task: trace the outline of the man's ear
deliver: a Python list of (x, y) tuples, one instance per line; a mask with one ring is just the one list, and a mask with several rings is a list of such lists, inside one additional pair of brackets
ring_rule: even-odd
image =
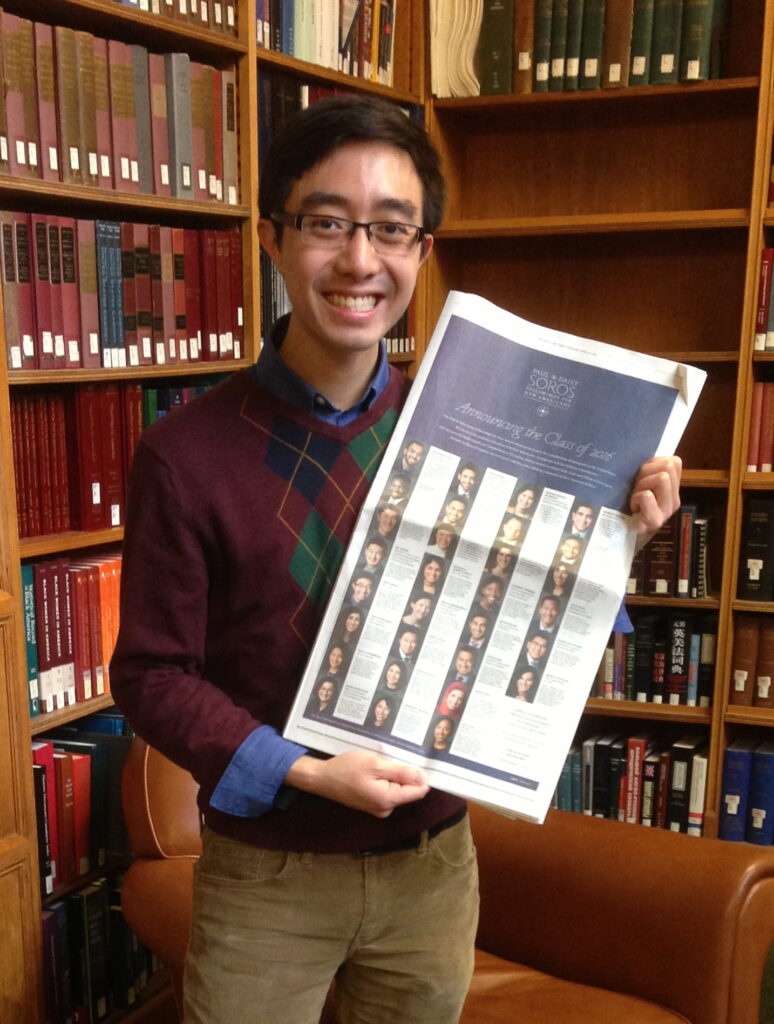
[(260, 243), (274, 262), (278, 263), (281, 257), (279, 240), (277, 236), (277, 226), (274, 222), (267, 218), (260, 218), (258, 224), (258, 234)]
[(421, 244), (422, 248), (419, 263), (420, 266), (426, 261), (433, 247), (434, 239), (432, 235), (428, 234), (424, 236)]

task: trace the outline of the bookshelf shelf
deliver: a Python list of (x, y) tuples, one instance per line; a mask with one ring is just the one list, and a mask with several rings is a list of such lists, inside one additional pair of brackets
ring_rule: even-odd
[(54, 711), (41, 714), (30, 719), (30, 735), (34, 736), (42, 734), (52, 729), (76, 720), (84, 716), (113, 706), (114, 702), (111, 694), (104, 694), (76, 704)]
[(677, 608), (682, 608), (700, 610), (718, 610), (721, 603), (719, 597), (707, 598), (670, 598), (632, 595), (626, 598), (627, 605), (640, 607)]
[(733, 611), (748, 613), (764, 613), (769, 614), (774, 613), (774, 602), (759, 602), (736, 600), (732, 600), (732, 607)]
[(46, 556), (63, 552), (97, 547), (108, 544), (118, 544), (123, 538), (123, 527), (90, 532), (70, 531), (56, 534), (26, 538), (20, 540), (20, 547), (21, 557), (26, 559)]
[(9, 382), (12, 386), (39, 386), (53, 384), (74, 384), (108, 380), (113, 381), (189, 376), (213, 376), (223, 373), (228, 373), (251, 365), (251, 360), (242, 359), (238, 360), (215, 360), (208, 362), (181, 363), (105, 369), (38, 370), (24, 371), (10, 371)]
[(729, 706), (724, 715), (724, 720), (727, 724), (740, 725), (774, 727), (774, 710), (765, 708), (743, 707), (737, 707)]
[(599, 698), (590, 698), (586, 704), (586, 711), (591, 714), (636, 719), (644, 719), (662, 722), (687, 723), (709, 725), (712, 719), (712, 709), (640, 702), (610, 700)]
[(758, 472), (752, 473), (748, 472), (743, 475), (742, 486), (745, 490), (771, 490), (774, 486), (774, 473), (766, 473)]
[(690, 210), (640, 213), (582, 214), (553, 217), (549, 216), (526, 218), (457, 221), (447, 220), (444, 227), (436, 234), (438, 239), (513, 237), (533, 235), (586, 234), (599, 233), (697, 230), (717, 228), (746, 228), (749, 221), (749, 210), (742, 209), (724, 210)]
[(683, 471), (682, 486), (685, 488), (691, 487), (696, 488), (725, 488), (729, 486), (730, 477), (727, 471), (715, 470), (698, 470), (689, 468)]

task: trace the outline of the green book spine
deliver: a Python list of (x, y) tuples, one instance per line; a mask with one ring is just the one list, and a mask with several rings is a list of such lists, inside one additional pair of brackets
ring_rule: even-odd
[(601, 69), (604, 29), (605, 7), (605, 0), (585, 0), (583, 16), (583, 24), (581, 45), (579, 85), (581, 89), (595, 89), (601, 86)]
[(514, 0), (485, 0), (476, 58), (476, 66), (480, 83), (480, 95), (508, 94), (512, 91), (513, 73)]
[(34, 593), (34, 580), (33, 567), (30, 563), (21, 566), (25, 636), (25, 649), (27, 669), (29, 710), (30, 716), (38, 716), (41, 712), (39, 690), (38, 663), (38, 652), (36, 634), (36, 615)]
[(551, 31), (549, 81), (548, 85), (549, 91), (564, 91), (565, 62), (568, 27), (568, 10), (569, 0), (553, 0), (551, 23)]
[(578, 89), (580, 74), (580, 59), (584, 4), (584, 0), (569, 0), (567, 18), (567, 34), (564, 73), (564, 91), (573, 91)]
[(680, 57), (680, 81), (697, 81), (709, 79), (710, 74), (710, 59), (714, 2), (710, 0), (684, 0), (682, 35)]
[(535, 17), (533, 63), (534, 72), (533, 79), (533, 92), (547, 92), (549, 84), (551, 48), (551, 31), (553, 8), (553, 0), (535, 0)]
[(683, 9), (681, 0), (655, 0), (651, 60), (651, 84), (669, 84), (678, 82), (682, 19)]
[(631, 64), (629, 82), (630, 86), (639, 85), (647, 85), (650, 81), (651, 55), (654, 8), (654, 0), (635, 0), (633, 18), (631, 48)]

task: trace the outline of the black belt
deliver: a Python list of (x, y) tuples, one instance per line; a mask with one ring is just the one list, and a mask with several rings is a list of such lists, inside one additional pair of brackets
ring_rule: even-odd
[[(423, 833), (419, 832), (396, 842), (357, 852), (357, 857), (377, 857), (396, 852), (411, 850), (419, 847)], [(428, 840), (432, 839), (462, 821), (466, 815), (467, 807), (462, 807), (451, 815), (427, 829)]]

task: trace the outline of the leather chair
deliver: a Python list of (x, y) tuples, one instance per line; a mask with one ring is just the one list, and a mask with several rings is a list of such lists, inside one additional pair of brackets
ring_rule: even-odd
[[(481, 904), (476, 970), (460, 1024), (549, 1024), (596, 1024), (625, 1021), (629, 1024), (664, 1024), (685, 1020), (695, 1024), (758, 1024), (762, 973), (774, 936), (774, 850), (686, 836), (554, 811), (542, 827), (511, 820), (473, 805), (471, 815), (480, 866)], [(191, 914), (192, 870), (200, 851), (197, 788), (190, 775), (136, 739), (123, 775), (123, 803), (135, 858), (124, 879), (123, 904), (128, 923), (169, 968), (178, 1001)], [(328, 1005), (322, 1020), (336, 1020)]]

